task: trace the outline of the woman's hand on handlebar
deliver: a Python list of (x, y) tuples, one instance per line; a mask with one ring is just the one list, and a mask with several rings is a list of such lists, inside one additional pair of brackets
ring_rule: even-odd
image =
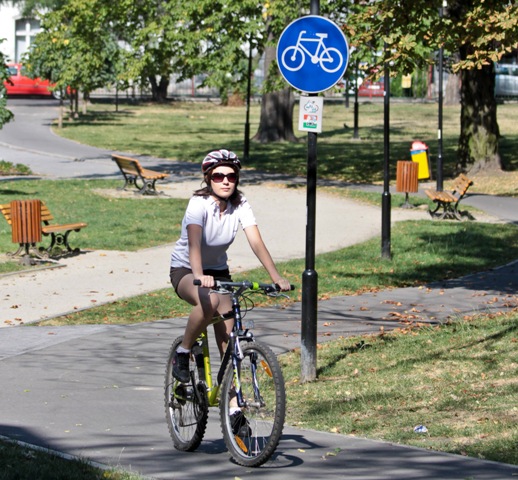
[(292, 287), (290, 283), (287, 279), (280, 277), (276, 282), (275, 280), (275, 284), (279, 286), (281, 291), (289, 291), (293, 288)]
[(201, 277), (195, 278), (193, 283), (201, 287), (210, 288), (214, 287), (215, 285), (214, 277), (212, 276), (206, 275), (202, 275)]

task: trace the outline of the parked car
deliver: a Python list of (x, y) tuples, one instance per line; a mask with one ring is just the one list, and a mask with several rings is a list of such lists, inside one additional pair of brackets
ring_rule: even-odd
[(518, 97), (518, 65), (514, 64), (496, 64), (495, 69), (496, 73), (495, 94), (496, 98), (513, 98)]
[(8, 96), (17, 95), (25, 95), (54, 96), (54, 94), (50, 89), (52, 86), (49, 81), (38, 78), (33, 79), (29, 77), (23, 65), (16, 63), (7, 64), (10, 80), (11, 81), (4, 81), (4, 85)]
[(359, 87), (358, 91), (358, 95), (364, 97), (380, 97), (384, 96), (385, 92), (384, 85), (384, 81), (382, 77), (379, 81), (364, 80)]

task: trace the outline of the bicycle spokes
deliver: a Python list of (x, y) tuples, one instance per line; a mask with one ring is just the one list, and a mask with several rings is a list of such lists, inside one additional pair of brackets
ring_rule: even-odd
[(181, 342), (181, 336), (173, 344), (170, 350), (166, 369), (165, 382), (165, 402), (166, 418), (169, 431), (175, 447), (179, 450), (186, 451), (195, 450), (200, 444), (206, 429), (208, 414), (208, 403), (206, 386), (198, 379), (198, 370), (193, 358), (190, 365), (191, 379), (190, 383), (184, 384), (172, 379), (172, 360), (177, 347)]
[(240, 413), (243, 419), (238, 429), (229, 412), (235, 408), (235, 374), (233, 368), (228, 368), (223, 380), (221, 390), (220, 413), (224, 438), (230, 452), (237, 463), (246, 466), (258, 466), (268, 460), (278, 444), (284, 423), (285, 403), (284, 383), (280, 369), (275, 356), (268, 347), (262, 344), (253, 342), (242, 346), (243, 356), (238, 368), (243, 403)]

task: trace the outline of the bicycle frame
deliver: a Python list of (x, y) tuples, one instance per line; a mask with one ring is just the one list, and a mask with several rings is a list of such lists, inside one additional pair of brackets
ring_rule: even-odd
[[(319, 51), (323, 48), (325, 53), (327, 50), (322, 39), (327, 38), (327, 34), (317, 34), (318, 39), (314, 38), (302, 38), (302, 35), (306, 33), (306, 31), (301, 31), (298, 38), (297, 42), (295, 46), (295, 51), (298, 49), (304, 51), (308, 55), (309, 55), (313, 63), (317, 63), (319, 60)], [(313, 54), (308, 50), (302, 42), (317, 42), (318, 44), (315, 53)]]
[[(209, 406), (213, 407), (219, 405), (218, 396), (221, 382), (229, 361), (232, 361), (234, 373), (236, 392), (236, 398), (239, 407), (243, 407), (244, 403), (240, 386), (238, 363), (243, 357), (240, 345), (240, 340), (253, 341), (253, 336), (252, 332), (242, 330), (242, 322), (241, 307), (239, 301), (239, 297), (246, 287), (239, 287), (237, 291), (231, 292), (232, 298), (232, 312), (234, 319), (234, 325), (218, 372), (216, 385), (213, 382), (207, 329), (199, 336), (196, 343), (201, 345), (201, 353), (203, 360), (203, 364), (198, 356), (200, 352), (193, 352), (197, 363), (198, 369), (203, 368), (204, 379), (207, 387), (207, 391)], [(225, 320), (220, 315), (211, 323), (213, 324)]]

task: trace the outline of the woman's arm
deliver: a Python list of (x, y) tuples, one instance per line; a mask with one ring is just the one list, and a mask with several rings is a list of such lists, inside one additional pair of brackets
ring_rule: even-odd
[(260, 261), (270, 276), (273, 282), (279, 285), (282, 290), (290, 290), (290, 285), (289, 281), (283, 278), (278, 272), (274, 262), (263, 240), (257, 225), (252, 225), (244, 229), (245, 234), (253, 252)]
[(201, 250), (202, 234), (203, 230), (201, 226), (196, 224), (191, 224), (187, 226), (187, 230), (189, 250), (189, 262), (195, 279), (200, 280), (203, 287), (212, 287), (214, 284), (214, 280), (212, 276), (207, 276), (203, 275), (203, 268)]

